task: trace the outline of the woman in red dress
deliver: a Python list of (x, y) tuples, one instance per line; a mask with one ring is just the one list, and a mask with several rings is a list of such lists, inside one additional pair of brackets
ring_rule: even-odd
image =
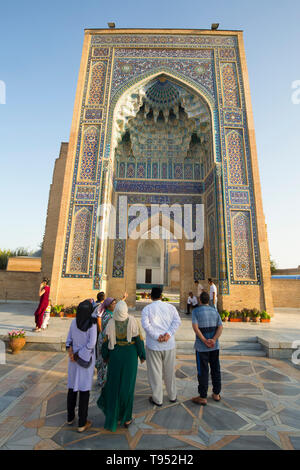
[(44, 278), (40, 286), (39, 292), (40, 300), (37, 310), (35, 312), (35, 318), (36, 328), (33, 330), (37, 332), (41, 331), (41, 328), (45, 311), (47, 309), (49, 302), (49, 295), (50, 291), (49, 280), (50, 279)]

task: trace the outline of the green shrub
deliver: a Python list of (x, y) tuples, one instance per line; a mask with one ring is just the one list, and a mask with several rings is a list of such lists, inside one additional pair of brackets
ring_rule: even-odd
[(231, 310), (230, 313), (230, 318), (234, 318), (232, 319), (236, 318), (236, 311), (235, 310)]
[(58, 314), (61, 312), (64, 307), (64, 305), (55, 305), (53, 308), (55, 313)]
[(269, 319), (271, 318), (269, 314), (268, 315), (266, 311), (261, 311), (260, 314), (260, 318), (263, 319)]

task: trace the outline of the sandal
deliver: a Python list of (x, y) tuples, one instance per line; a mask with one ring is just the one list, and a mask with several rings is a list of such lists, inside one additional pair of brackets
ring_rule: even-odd
[(131, 421), (124, 423), (124, 427), (127, 428), (132, 424), (133, 420), (133, 418)]
[[(212, 396), (213, 400), (219, 402), (221, 399), (221, 397), (219, 393), (218, 395), (213, 393), (212, 392)], [(219, 398), (216, 398), (217, 397)]]

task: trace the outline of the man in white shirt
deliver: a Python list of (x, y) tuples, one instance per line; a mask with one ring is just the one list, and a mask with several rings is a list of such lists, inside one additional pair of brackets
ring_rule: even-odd
[(200, 296), (204, 290), (204, 288), (202, 284), (197, 280), (195, 282), (196, 291), (196, 295), (198, 299), (198, 303), (200, 304)]
[(163, 398), (163, 386), (162, 381), (164, 380), (170, 402), (177, 402), (176, 389), (175, 365), (176, 357), (175, 333), (181, 323), (179, 315), (176, 308), (172, 305), (162, 301), (162, 289), (158, 287), (153, 287), (151, 294), (152, 303), (146, 306), (142, 311), (141, 323), (146, 333), (146, 354), (148, 378), (150, 386), (152, 390), (152, 395), (149, 399), (150, 403), (158, 406), (162, 406)]
[(211, 278), (209, 278), (208, 281), (208, 283), (210, 287), (209, 298), (210, 296), (209, 305), (216, 308), (214, 309), (217, 309), (217, 288), (215, 284), (213, 282)]
[(194, 296), (192, 292), (189, 292), (189, 296), (187, 300), (187, 313), (185, 314), (190, 314), (190, 307), (192, 304), (192, 309), (198, 306), (198, 300), (196, 296)]

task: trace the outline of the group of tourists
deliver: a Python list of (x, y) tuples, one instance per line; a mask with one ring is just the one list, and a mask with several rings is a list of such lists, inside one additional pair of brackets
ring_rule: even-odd
[[(200, 295), (204, 292), (206, 292), (202, 284), (197, 280), (195, 282), (195, 287), (196, 295), (191, 291), (190, 290), (189, 295), (187, 301), (187, 310), (186, 314), (190, 314), (192, 309), (196, 308), (200, 303)], [(217, 309), (217, 288), (212, 279), (208, 277), (209, 293), (209, 305)]]
[[(89, 397), (92, 388), (95, 366), (97, 370), (97, 383), (101, 391), (97, 403), (105, 416), (105, 429), (115, 432), (119, 423), (127, 428), (133, 421), (132, 415), (138, 360), (142, 363), (146, 361), (148, 380), (152, 393), (149, 399), (151, 404), (160, 407), (163, 403), (163, 381), (170, 403), (177, 402), (176, 378), (176, 355), (175, 334), (181, 323), (180, 317), (177, 310), (172, 304), (162, 301), (162, 289), (154, 286), (151, 293), (151, 303), (142, 310), (141, 323), (146, 335), (146, 349), (139, 324), (134, 316), (128, 314), (128, 308), (126, 302), (127, 292), (119, 302), (113, 297), (105, 297), (105, 292), (99, 292), (96, 301), (88, 299), (80, 303), (77, 309), (76, 318), (72, 321), (66, 342), (66, 347), (69, 355), (67, 407), (67, 424), (72, 425), (75, 419), (75, 411), (78, 394), (78, 432), (83, 432), (93, 424), (88, 419)], [(199, 281), (195, 281), (196, 295), (190, 292), (187, 303), (187, 314), (192, 309), (192, 326), (196, 336), (195, 346), (198, 381), (198, 395), (191, 400), (200, 405), (207, 405), (209, 370), (210, 366), (213, 389), (212, 398), (216, 401), (220, 401), (221, 381), (218, 340), (222, 332), (222, 322), (217, 310), (217, 289), (211, 278), (207, 280), (211, 290), (207, 293)], [(36, 333), (48, 327), (51, 307), (49, 299), (50, 290), (49, 279), (44, 278), (39, 289), (40, 302), (35, 313)]]
[[(149, 398), (150, 403), (160, 408), (163, 404), (163, 381), (165, 384), (169, 402), (174, 404), (177, 400), (176, 377), (176, 355), (175, 334), (181, 323), (177, 309), (171, 304), (162, 301), (162, 288), (153, 287), (151, 293), (151, 303), (142, 310), (141, 323), (146, 335), (146, 349), (139, 324), (135, 317), (129, 314), (126, 302), (127, 294), (119, 301), (111, 297), (105, 298), (104, 293), (99, 293), (95, 303), (91, 298), (82, 302), (78, 305), (76, 317), (71, 324), (66, 343), (69, 356), (68, 376), (67, 421), (70, 426), (74, 423), (77, 394), (79, 395), (78, 418), (78, 432), (84, 432), (93, 424), (88, 419), (88, 408), (90, 391), (93, 384), (94, 367), (97, 367), (97, 382), (100, 387), (100, 393), (97, 404), (105, 416), (104, 428), (113, 432), (116, 431), (118, 425), (129, 427), (133, 420), (132, 414), (138, 363), (138, 357), (142, 363), (146, 360), (148, 380), (152, 392)], [(195, 347), (198, 377), (198, 388), (199, 396), (192, 398), (193, 402), (203, 406), (207, 404), (208, 381), (210, 365), (213, 388), (212, 399), (220, 401), (221, 380), (218, 339), (222, 332), (222, 322), (216, 309), (209, 305), (209, 296), (207, 292), (202, 292), (199, 299), (200, 306), (194, 308), (192, 314), (192, 325), (196, 335)]]

